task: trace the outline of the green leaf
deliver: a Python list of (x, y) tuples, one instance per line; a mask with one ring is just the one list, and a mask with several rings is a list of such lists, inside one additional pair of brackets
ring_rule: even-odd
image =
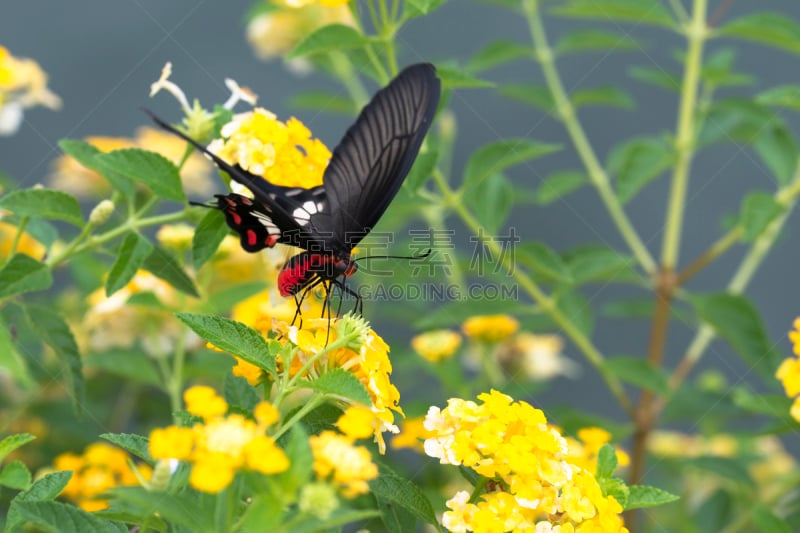
[(322, 27), (313, 32), (301, 41), (297, 45), (287, 56), (288, 60), (314, 54), (357, 48), (364, 46), (368, 41), (364, 35), (351, 26), (340, 24), (332, 24)]
[(572, 281), (571, 274), (569, 269), (560, 256), (543, 243), (535, 242), (529, 242), (518, 245), (515, 249), (517, 262), (520, 264), (529, 268), (534, 272), (541, 274), (553, 280), (566, 282), (568, 283)]
[(549, 175), (543, 179), (536, 191), (536, 202), (541, 205), (548, 205), (589, 183), (585, 173), (578, 171), (559, 171)]
[(375, 496), (399, 506), (410, 512), (419, 519), (441, 530), (430, 502), (417, 485), (399, 476), (385, 465), (379, 464), (379, 476), (369, 482), (371, 491)]
[(792, 398), (782, 395), (775, 395), (757, 394), (747, 387), (738, 387), (733, 390), (733, 399), (736, 406), (746, 411), (760, 415), (766, 415), (778, 418), (784, 418), (789, 412), (793, 402)]
[(789, 108), (796, 111), (800, 111), (800, 85), (795, 84), (793, 85), (784, 85), (775, 87), (759, 93), (756, 97), (756, 102), (762, 105), (768, 106)]
[(791, 533), (792, 529), (788, 522), (779, 517), (768, 508), (761, 504), (756, 504), (752, 509), (750, 515), (753, 524), (763, 533)]
[(646, 360), (640, 357), (624, 357), (620, 356), (607, 359), (605, 363), (606, 368), (614, 375), (621, 380), (641, 388), (655, 392), (661, 395), (665, 395), (669, 392), (668, 379), (665, 373), (661, 370), (656, 368)]
[(546, 86), (531, 84), (503, 84), (498, 91), (502, 96), (511, 99), (547, 113), (556, 115), (556, 104), (549, 90)]
[(20, 461), (12, 461), (4, 466), (0, 474), (0, 484), (7, 487), (18, 490), (22, 490), (28, 488), (31, 482), (32, 477), (30, 472), (24, 464)]
[(747, 468), (743, 463), (736, 459), (717, 456), (702, 456), (686, 459), (686, 465), (691, 467), (710, 472), (722, 477), (752, 488), (754, 482)]
[(794, 137), (782, 121), (775, 120), (761, 129), (755, 141), (754, 147), (761, 159), (771, 171), (779, 183), (784, 186), (789, 184), (797, 168), (800, 155)]
[(611, 106), (626, 109), (631, 109), (635, 107), (635, 103), (631, 95), (622, 89), (612, 86), (582, 90), (574, 92), (570, 97), (573, 104), (576, 108), (583, 106)]
[(798, 54), (800, 54), (800, 25), (789, 17), (776, 12), (759, 12), (749, 14), (734, 20), (723, 26), (718, 30), (719, 34), (750, 40)]
[(565, 253), (564, 257), (570, 269), (574, 283), (580, 285), (591, 282), (602, 281), (612, 281), (621, 282), (637, 278), (634, 272), (635, 261), (631, 256), (600, 246), (588, 246), (578, 248)]
[(310, 480), (313, 473), (313, 454), (309, 443), (308, 436), (302, 425), (294, 425), (286, 435), (278, 442), (289, 460), (290, 465), (289, 469), (276, 475), (280, 486), (289, 494), (294, 494)]
[(24, 254), (17, 253), (11, 259), (0, 271), (0, 299), (28, 292), (39, 291), (47, 289), (52, 285), (53, 281), (50, 269), (44, 264)]
[(561, 313), (583, 333), (585, 337), (591, 338), (593, 327), (593, 318), (590, 303), (583, 295), (576, 291), (563, 290), (557, 294), (556, 304)]
[(609, 172), (615, 176), (620, 200), (624, 203), (630, 200), (646, 185), (669, 168), (675, 160), (674, 152), (663, 140), (655, 138), (638, 138), (626, 142), (614, 148), (609, 157), (608, 166)]
[(224, 377), (223, 384), (223, 397), (229, 405), (251, 413), (253, 409), (260, 400), (254, 389), (244, 378), (235, 376), (231, 373), (227, 373)]
[(5, 458), (9, 454), (16, 449), (36, 439), (36, 436), (26, 433), (22, 433), (5, 437), (0, 443), (0, 462), (2, 462)]
[(31, 327), (40, 337), (56, 354), (63, 364), (65, 369), (63, 373), (65, 377), (75, 413), (81, 413), (84, 405), (85, 385), (82, 370), (82, 362), (77, 343), (67, 322), (53, 308), (42, 306), (27, 306), (26, 313)]
[(129, 197), (133, 195), (135, 188), (135, 184), (125, 177), (113, 169), (102, 164), (96, 159), (104, 153), (87, 142), (77, 140), (65, 139), (58, 142), (59, 146), (65, 153), (73, 158), (86, 168), (99, 173), (111, 184), (112, 188), (122, 193), (124, 196)]
[(106, 295), (110, 296), (122, 288), (132, 279), (143, 263), (146, 258), (153, 251), (153, 246), (148, 240), (137, 233), (133, 232), (128, 234), (123, 241), (117, 253), (117, 257), (108, 275), (105, 285)]
[(641, 25), (647, 24), (670, 28), (676, 25), (669, 11), (660, 0), (570, 0), (551, 10), (556, 14), (567, 17), (596, 19), (604, 22), (615, 21), (626, 21)]
[(412, 191), (418, 191), (425, 183), (432, 174), (438, 161), (438, 152), (434, 150), (430, 150), (419, 154), (414, 163), (405, 181), (405, 185)]
[(143, 264), (144, 268), (154, 275), (167, 282), (178, 290), (190, 296), (200, 297), (191, 278), (186, 273), (175, 258), (168, 252), (158, 246), (154, 246), (150, 254), (145, 260)]
[(5, 531), (16, 531), (18, 527), (24, 524), (25, 520), (20, 514), (16, 507), (17, 503), (32, 501), (47, 501), (55, 499), (58, 495), (66, 486), (72, 476), (72, 471), (57, 471), (45, 475), (36, 481), (26, 490), (18, 493), (11, 501), (6, 518)]
[(79, 203), (72, 195), (57, 190), (41, 189), (26, 189), (12, 191), (0, 198), (0, 208), (4, 208), (21, 216), (29, 216), (35, 218), (41, 218), (61, 220), (80, 227), (83, 223), (83, 219)]
[(617, 500), (624, 509), (628, 500), (630, 490), (623, 480), (619, 478), (598, 478), (598, 483), (600, 486), (604, 496), (610, 496)]
[(691, 300), (699, 316), (707, 323), (713, 327), (718, 334), (729, 342), (734, 349), (750, 367), (755, 369), (766, 379), (771, 383), (774, 379), (773, 374), (779, 363), (779, 357), (769, 341), (760, 316), (756, 308), (744, 296), (725, 293), (715, 293), (696, 297)]
[(630, 77), (638, 81), (659, 87), (674, 92), (679, 92), (681, 87), (680, 77), (676, 74), (664, 71), (663, 69), (638, 66), (631, 66), (627, 72)]
[(679, 499), (679, 496), (670, 493), (661, 489), (654, 487), (642, 485), (633, 485), (629, 487), (629, 492), (625, 509), (626, 511), (632, 509), (652, 507), (661, 505), (673, 502)]
[(365, 405), (370, 405), (371, 401), (370, 397), (364, 385), (351, 373), (339, 368), (329, 371), (315, 379), (302, 381), (304, 386), (325, 394), (340, 396), (350, 399)]
[(709, 55), (705, 62), (701, 75), (705, 82), (715, 87), (736, 86), (747, 85), (753, 83), (753, 78), (748, 75), (736, 73), (732, 71), (736, 57), (734, 49), (724, 48)]
[(320, 111), (330, 113), (337, 113), (351, 116), (357, 111), (352, 101), (344, 96), (324, 91), (305, 91), (292, 95), (289, 99), (289, 106), (295, 109), (307, 111)]
[(600, 449), (598, 453), (598, 458), (596, 474), (597, 478), (611, 478), (616, 470), (618, 462), (614, 448), (611, 444), (605, 443)]
[(501, 39), (491, 42), (479, 51), (472, 57), (467, 65), (467, 69), (473, 72), (478, 73), (511, 61), (522, 58), (533, 58), (534, 51), (530, 46), (526, 46), (510, 40)]
[(778, 118), (768, 109), (751, 100), (731, 98), (716, 102), (710, 107), (704, 119), (702, 128), (698, 136), (698, 144), (705, 145), (720, 142), (755, 143), (765, 127), (773, 121), (779, 122)]
[(548, 144), (525, 138), (510, 138), (484, 145), (471, 155), (466, 165), (463, 186), (464, 190), (477, 186), (485, 179), (500, 172), (509, 167), (517, 165), (556, 151), (561, 149), (560, 145)]
[(183, 202), (185, 198), (178, 169), (172, 162), (160, 154), (140, 149), (129, 148), (96, 155), (94, 159), (101, 167), (123, 176), (134, 183), (141, 183), (147, 186), (158, 196), (165, 199)]
[(118, 502), (140, 509), (146, 509), (148, 514), (155, 514), (171, 523), (171, 531), (194, 531), (203, 532), (216, 530), (211, 526), (214, 522), (213, 515), (214, 504), (208, 505), (213, 499), (200, 498), (186, 494), (174, 494), (163, 492), (150, 492), (142, 487), (128, 487), (122, 486), (113, 488), (111, 503), (113, 508), (118, 507)]
[(43, 531), (55, 533), (127, 533), (129, 528), (122, 524), (101, 519), (88, 512), (84, 511), (73, 505), (52, 501), (26, 501), (15, 504), (15, 508), (24, 521), (31, 525), (36, 525)]
[(151, 465), (156, 462), (150, 455), (148, 450), (149, 442), (146, 437), (134, 434), (116, 433), (105, 433), (98, 436), (103, 439), (111, 443), (120, 447)]
[(195, 270), (199, 270), (214, 254), (217, 250), (220, 244), (229, 232), (228, 226), (226, 225), (222, 211), (217, 209), (209, 209), (198, 224), (192, 239), (192, 260)]
[(744, 229), (744, 240), (751, 242), (761, 235), (770, 223), (783, 213), (785, 209), (782, 205), (778, 203), (772, 195), (768, 193), (755, 191), (748, 194), (743, 201), (741, 213), (741, 223)]
[[(86, 368), (102, 370), (114, 375), (127, 379), (133, 382), (158, 387), (163, 385), (162, 377), (153, 359), (140, 349), (124, 349), (116, 347), (106, 352), (93, 352), (85, 356), (83, 361)], [(127, 305), (133, 305), (133, 297), (127, 301)], [(138, 293), (142, 294), (153, 294), (151, 293)]]
[(34, 385), (34, 381), (31, 376), (26, 361), (19, 352), (16, 347), (9, 324), (0, 315), (0, 367), (7, 376), (11, 377), (12, 381), (19, 384), (24, 388)]
[(443, 90), (459, 88), (477, 88), (494, 87), (495, 83), (476, 77), (462, 69), (443, 66), (437, 66), (437, 74), (441, 81)]
[(513, 186), (507, 178), (501, 174), (496, 174), (486, 179), (482, 180), (473, 188), (469, 190), (465, 201), (472, 209), (478, 221), (490, 235), (495, 235), (507, 218), (513, 202), (514, 194)]
[(267, 342), (259, 332), (241, 323), (222, 317), (184, 313), (177, 313), (177, 317), (200, 336), (213, 344), (218, 348), (257, 366), (276, 377), (275, 357), (271, 354)]
[(559, 40), (555, 47), (555, 51), (560, 54), (583, 52), (602, 52), (641, 49), (641, 45), (629, 36), (614, 32), (602, 30), (589, 29), (570, 32)]
[(401, 507), (393, 505), (392, 503), (377, 496), (375, 497), (378, 510), (381, 512), (381, 519), (385, 528), (388, 533), (404, 533), (416, 530), (416, 526), (417, 520), (415, 516)]
[(415, 9), (422, 15), (426, 15), (443, 4), (446, 0), (407, 0), (404, 3), (408, 4)]

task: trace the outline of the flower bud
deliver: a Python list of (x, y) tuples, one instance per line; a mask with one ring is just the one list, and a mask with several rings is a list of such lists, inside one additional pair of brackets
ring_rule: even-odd
[(100, 202), (92, 211), (89, 218), (90, 224), (97, 226), (101, 225), (108, 221), (115, 208), (114, 203), (110, 200), (107, 199)]

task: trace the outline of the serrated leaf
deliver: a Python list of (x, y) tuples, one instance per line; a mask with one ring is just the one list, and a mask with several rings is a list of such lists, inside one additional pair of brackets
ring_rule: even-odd
[(774, 380), (773, 374), (779, 363), (779, 357), (769, 341), (760, 316), (756, 308), (743, 296), (724, 293), (717, 293), (696, 297), (691, 300), (697, 312), (704, 321), (713, 327), (720, 336), (727, 340), (748, 366), (757, 370), (762, 376), (770, 381)]
[(24, 464), (20, 461), (12, 461), (4, 466), (0, 474), (0, 484), (7, 487), (18, 490), (22, 490), (28, 488), (31, 482), (32, 477), (30, 472)]
[(609, 156), (608, 167), (610, 173), (615, 176), (620, 200), (624, 203), (630, 200), (646, 185), (669, 168), (675, 160), (675, 154), (661, 139), (653, 138), (638, 138), (616, 146)]
[(229, 373), (224, 376), (223, 385), (223, 396), (228, 405), (239, 408), (246, 411), (251, 411), (260, 400), (254, 389), (244, 378), (235, 376)]
[(665, 373), (661, 370), (656, 368), (646, 360), (640, 357), (624, 357), (620, 356), (607, 359), (604, 366), (615, 376), (624, 382), (664, 395), (669, 392), (668, 379)]
[(761, 12), (749, 14), (734, 20), (718, 29), (718, 33), (722, 35), (728, 35), (761, 43), (795, 53), (800, 55), (800, 24), (780, 13), (774, 12)]
[(617, 51), (639, 49), (643, 48), (634, 39), (629, 36), (610, 31), (589, 29), (587, 30), (580, 30), (571, 32), (559, 40), (555, 47), (556, 52), (560, 54), (583, 52), (596, 52)]
[(137, 233), (133, 232), (128, 234), (123, 241), (117, 253), (116, 259), (108, 275), (105, 286), (106, 295), (110, 296), (125, 286), (132, 279), (143, 263), (146, 258), (153, 251), (153, 246), (148, 240)]
[(625, 510), (640, 508), (652, 507), (669, 503), (678, 500), (679, 496), (670, 493), (661, 489), (655, 487), (640, 485), (630, 485)]
[(135, 188), (135, 184), (131, 181), (117, 172), (113, 169), (101, 164), (96, 158), (104, 153), (89, 143), (83, 141), (68, 139), (60, 140), (58, 145), (65, 153), (73, 158), (86, 168), (99, 173), (109, 182), (114, 189), (119, 191), (125, 196), (129, 196), (133, 195)]
[(215, 209), (209, 209), (198, 224), (192, 239), (192, 260), (195, 270), (199, 270), (214, 254), (217, 250), (220, 244), (229, 233), (229, 228), (225, 222), (224, 215), (221, 210)]
[(218, 348), (241, 358), (255, 365), (276, 377), (275, 357), (271, 354), (267, 342), (259, 332), (241, 323), (222, 317), (184, 313), (177, 313), (177, 317), (200, 336), (213, 344)]
[(340, 24), (332, 24), (322, 27), (313, 32), (302, 40), (297, 45), (287, 56), (288, 59), (298, 58), (304, 56), (326, 52), (344, 50), (363, 46), (368, 42), (366, 37), (361, 33), (351, 26)]
[(695, 468), (709, 472), (730, 480), (750, 487), (754, 482), (746, 466), (739, 459), (709, 455), (686, 459), (686, 465)]
[(143, 263), (144, 268), (154, 275), (167, 282), (176, 289), (190, 296), (200, 297), (191, 278), (186, 273), (175, 258), (168, 252), (158, 246), (154, 246), (152, 250)]
[(516, 259), (518, 263), (529, 268), (534, 272), (541, 274), (553, 280), (570, 283), (572, 279), (569, 269), (560, 256), (553, 251), (543, 243), (535, 242), (527, 242), (519, 245), (515, 247)]
[(514, 192), (513, 186), (507, 178), (501, 174), (496, 174), (479, 182), (474, 188), (470, 189), (466, 201), (471, 207), (478, 221), (489, 235), (495, 235), (507, 218), (513, 202)]
[(75, 506), (56, 501), (27, 501), (17, 503), (15, 507), (20, 516), (31, 525), (35, 525), (47, 532), (60, 533), (127, 533), (129, 528), (122, 524), (101, 519), (88, 512), (82, 510)]
[(505, 169), (531, 160), (561, 149), (561, 145), (547, 144), (524, 138), (511, 138), (487, 144), (481, 147), (470, 156), (465, 168), (464, 180), (462, 186), (464, 190), (478, 186), (484, 179), (501, 172)]
[(586, 18), (599, 20), (604, 22), (613, 21), (625, 21), (635, 23), (636, 25), (645, 24), (667, 27), (674, 27), (675, 23), (668, 9), (658, 0), (570, 0), (551, 10), (557, 15), (574, 18)]
[(630, 109), (634, 108), (635, 102), (629, 93), (617, 87), (610, 86), (576, 91), (570, 97), (573, 104), (576, 108), (584, 106), (609, 106)]
[(0, 443), (0, 462), (2, 462), (8, 454), (27, 443), (36, 439), (36, 436), (26, 433), (22, 433), (5, 437)]
[(105, 433), (98, 436), (103, 439), (111, 443), (120, 447), (151, 465), (155, 463), (154, 459), (150, 455), (148, 450), (149, 442), (146, 437), (134, 434), (116, 433)]
[(761, 504), (756, 504), (752, 509), (750, 515), (753, 524), (763, 533), (791, 533), (792, 529), (788, 522), (777, 516), (772, 510)]
[(605, 247), (584, 247), (572, 250), (565, 254), (564, 257), (569, 267), (574, 283), (578, 285), (596, 281), (622, 281), (635, 279), (635, 274), (633, 270), (636, 261), (630, 256)]
[(405, 181), (405, 185), (412, 191), (418, 191), (432, 174), (438, 161), (438, 152), (434, 150), (430, 150), (423, 153), (420, 153), (413, 164)]
[(583, 295), (576, 291), (564, 290), (556, 295), (556, 303), (558, 308), (565, 318), (576, 326), (587, 338), (591, 338), (594, 322), (592, 311), (589, 301)]
[(779, 183), (784, 186), (789, 184), (797, 168), (800, 155), (796, 142), (792, 134), (782, 121), (775, 120), (761, 129), (755, 141), (754, 148), (761, 159), (771, 171)]
[(800, 85), (784, 85), (775, 87), (759, 93), (756, 97), (756, 101), (761, 105), (788, 108), (796, 111), (800, 111)]
[(40, 189), (28, 189), (12, 191), (0, 198), (0, 207), (8, 210), (20, 216), (29, 216), (33, 218), (41, 218), (61, 220), (80, 227), (84, 223), (79, 203), (72, 195), (58, 190)]
[(616, 452), (611, 444), (605, 443), (600, 449), (598, 453), (596, 476), (599, 478), (612, 478), (618, 463)]
[(584, 185), (588, 184), (588, 179), (585, 173), (578, 171), (559, 171), (545, 177), (539, 185), (536, 191), (536, 202), (541, 205), (548, 205), (578, 189)]
[(340, 396), (350, 399), (365, 405), (371, 405), (371, 400), (369, 394), (363, 384), (351, 373), (340, 368), (336, 368), (314, 379), (303, 381), (304, 386), (325, 394)]
[(555, 102), (549, 90), (546, 86), (531, 84), (504, 84), (498, 90), (499, 94), (505, 97), (519, 102), (550, 114), (556, 115), (556, 107)]
[(629, 492), (629, 488), (622, 479), (616, 478), (598, 478), (598, 484), (600, 485), (603, 495), (613, 497), (624, 509), (628, 500)]
[(633, 66), (626, 71), (630, 77), (638, 81), (652, 85), (674, 92), (679, 92), (681, 87), (680, 77), (673, 73), (667, 72), (662, 69), (638, 66)]
[(467, 69), (472, 72), (478, 73), (514, 60), (527, 57), (533, 57), (534, 51), (530, 46), (526, 46), (513, 41), (501, 39), (491, 42), (472, 56), (467, 65)]
[(752, 242), (766, 229), (769, 224), (784, 212), (785, 208), (775, 200), (774, 196), (765, 192), (755, 191), (748, 194), (743, 201), (741, 213), (741, 223), (744, 230), (744, 240)]
[(16, 507), (18, 503), (30, 501), (47, 501), (55, 499), (66, 486), (72, 476), (72, 471), (57, 471), (45, 475), (36, 481), (26, 490), (17, 494), (11, 501), (6, 519), (5, 531), (14, 531), (25, 522), (24, 517), (22, 517)]
[(24, 254), (17, 253), (11, 259), (0, 271), (0, 299), (24, 293), (48, 289), (53, 283), (52, 273), (46, 265)]
[(419, 519), (441, 530), (430, 502), (417, 485), (401, 477), (383, 464), (379, 464), (379, 476), (369, 482), (371, 492), (381, 498), (401, 507), (410, 512)]
[(83, 411), (85, 395), (85, 384), (82, 372), (82, 361), (76, 340), (69, 326), (62, 316), (50, 307), (40, 306), (27, 306), (26, 311), (31, 327), (39, 336), (56, 354), (63, 364), (65, 379), (67, 383), (74, 410), (79, 414)]
[(165, 199), (183, 202), (185, 198), (178, 169), (172, 162), (160, 154), (136, 148), (126, 148), (96, 155), (93, 160), (102, 168), (123, 176), (134, 183), (141, 183), (147, 186), (158, 196)]
[(437, 74), (441, 81), (443, 90), (461, 88), (477, 88), (494, 87), (496, 84), (490, 81), (481, 79), (461, 69), (443, 66), (437, 66)]
[(349, 116), (353, 115), (356, 111), (353, 103), (350, 99), (340, 95), (322, 91), (305, 91), (291, 96), (289, 100), (289, 106), (295, 109), (309, 111), (321, 111), (329, 113), (337, 113)]
[(114, 488), (111, 493), (112, 508), (116, 506), (116, 502), (120, 502), (142, 509), (146, 509), (149, 514), (156, 514), (170, 523), (172, 529), (182, 531), (213, 531), (213, 505), (209, 508), (207, 504), (208, 500), (190, 496), (185, 493), (181, 494), (172, 494), (164, 492), (150, 492), (141, 487), (132, 487), (120, 486)]

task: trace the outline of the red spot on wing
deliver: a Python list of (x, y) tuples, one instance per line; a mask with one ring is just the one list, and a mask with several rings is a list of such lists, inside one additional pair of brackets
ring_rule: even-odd
[(246, 237), (247, 243), (249, 247), (255, 247), (257, 243), (257, 237), (258, 237), (256, 232), (250, 229), (249, 229), (244, 233), (246, 233)]

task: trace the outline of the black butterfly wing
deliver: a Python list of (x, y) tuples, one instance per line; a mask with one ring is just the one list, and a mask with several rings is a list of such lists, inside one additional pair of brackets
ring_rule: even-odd
[(335, 234), (329, 245), (348, 250), (357, 244), (376, 224), (396, 194), (415, 159), (435, 113), (440, 95), (440, 83), (433, 64), (421, 63), (407, 67), (384, 88), (379, 91), (362, 111), (334, 151), (323, 178), (330, 210), (318, 217), (322, 220), (326, 215), (330, 219), (324, 227), (330, 227)]
[(154, 122), (162, 128), (180, 137), (211, 158), (220, 169), (228, 173), (233, 180), (245, 186), (253, 192), (255, 198), (251, 199), (234, 193), (227, 195), (217, 195), (217, 207), (222, 210), (230, 227), (240, 235), (243, 248), (252, 252), (273, 246), (277, 242), (301, 247), (305, 249), (322, 247), (318, 233), (319, 215), (330, 211), (324, 187), (321, 186), (309, 189), (284, 187), (271, 184), (261, 177), (248, 172), (237, 165), (232, 165), (223, 160), (202, 145), (145, 109)]

